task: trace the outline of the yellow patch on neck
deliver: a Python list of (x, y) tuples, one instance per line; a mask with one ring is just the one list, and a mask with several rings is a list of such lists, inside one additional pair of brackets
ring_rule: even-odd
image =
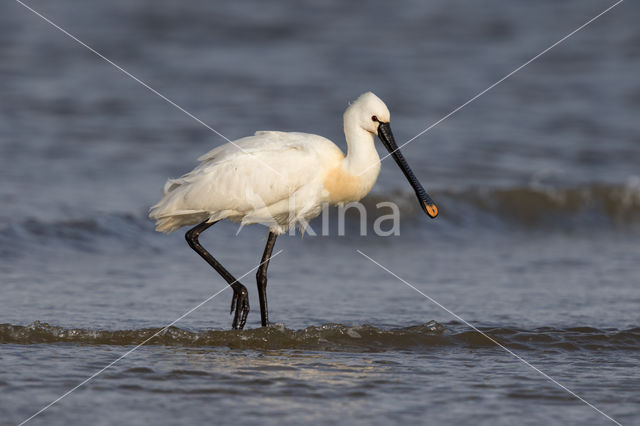
[(324, 189), (328, 191), (329, 195), (329, 202), (334, 203), (356, 201), (360, 199), (367, 194), (362, 194), (364, 189), (363, 186), (362, 178), (345, 171), (341, 164), (340, 164), (329, 171), (326, 175), (323, 181)]

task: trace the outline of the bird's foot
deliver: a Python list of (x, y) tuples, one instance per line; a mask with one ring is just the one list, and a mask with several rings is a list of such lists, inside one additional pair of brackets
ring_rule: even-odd
[(231, 303), (230, 313), (233, 314), (235, 309), (235, 313), (232, 325), (232, 329), (240, 329), (242, 330), (246, 323), (247, 317), (250, 309), (249, 304), (248, 292), (245, 286), (239, 283), (236, 283), (231, 286), (234, 291), (233, 297)]

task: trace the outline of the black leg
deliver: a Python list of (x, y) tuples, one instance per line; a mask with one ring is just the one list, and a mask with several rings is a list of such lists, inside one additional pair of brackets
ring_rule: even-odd
[(268, 318), (268, 314), (266, 290), (267, 284), (267, 269), (275, 243), (277, 236), (278, 235), (270, 231), (267, 241), (261, 263), (256, 274), (261, 314), (261, 322), (263, 327), (268, 326), (269, 323)]
[(199, 243), (198, 238), (201, 233), (217, 222), (208, 223), (203, 222), (189, 230), (186, 234), (185, 237), (190, 247), (195, 251), (225, 279), (234, 292), (231, 304), (231, 313), (235, 310), (235, 314), (232, 326), (235, 329), (243, 329), (246, 321), (249, 310), (248, 290), (239, 282)]

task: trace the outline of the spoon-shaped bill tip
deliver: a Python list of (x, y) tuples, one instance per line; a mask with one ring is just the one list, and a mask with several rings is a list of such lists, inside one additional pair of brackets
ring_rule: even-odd
[(438, 210), (437, 206), (433, 203), (428, 203), (430, 202), (423, 201), (422, 203), (423, 209), (427, 215), (428, 215), (432, 218), (436, 218), (438, 214)]

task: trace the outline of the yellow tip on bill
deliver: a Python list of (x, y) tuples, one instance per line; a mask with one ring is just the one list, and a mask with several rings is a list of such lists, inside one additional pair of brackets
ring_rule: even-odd
[(438, 214), (438, 209), (436, 205), (434, 204), (428, 204), (424, 203), (424, 207), (425, 211), (431, 218), (435, 218)]

